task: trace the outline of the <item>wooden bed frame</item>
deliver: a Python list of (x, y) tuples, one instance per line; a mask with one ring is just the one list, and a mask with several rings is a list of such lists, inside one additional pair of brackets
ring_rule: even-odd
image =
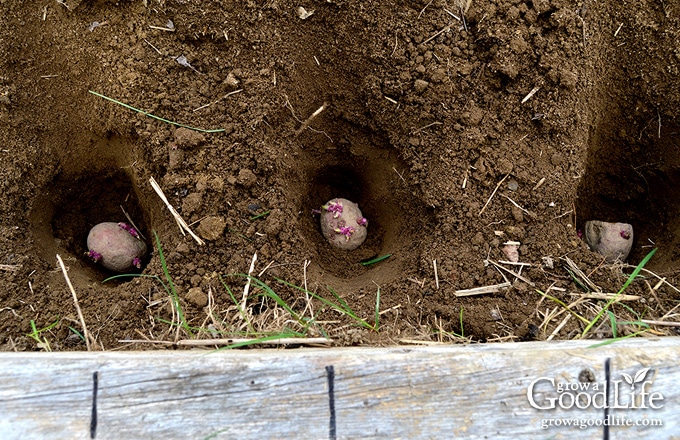
[(680, 337), (637, 338), (596, 346), (597, 341), (569, 341), (416, 347), (400, 346), (381, 348), (306, 348), (206, 351), (0, 353), (0, 368), (3, 372), (0, 388), (0, 438), (5, 439), (214, 439), (342, 439), (565, 438), (657, 439), (680, 438)]

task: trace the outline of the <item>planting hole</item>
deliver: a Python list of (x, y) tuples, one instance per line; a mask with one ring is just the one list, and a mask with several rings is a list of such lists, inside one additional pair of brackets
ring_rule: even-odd
[(635, 265), (656, 246), (659, 250), (648, 266), (660, 270), (680, 268), (680, 193), (677, 188), (680, 183), (680, 126), (664, 126), (660, 137), (655, 124), (656, 116), (651, 113), (622, 130), (615, 114), (611, 119), (593, 129), (589, 141), (589, 155), (585, 174), (579, 186), (576, 208), (578, 229), (583, 230), (585, 221), (592, 220), (630, 223), (633, 227), (635, 240), (628, 261)]
[[(58, 252), (69, 264), (72, 269), (76, 268), (76, 274), (100, 281), (105, 278), (116, 274), (91, 261), (85, 254), (88, 250), (87, 245), (87, 236), (92, 227), (101, 222), (128, 222), (121, 207), (125, 210), (146, 238), (145, 242), (150, 247), (148, 220), (140, 204), (133, 184), (128, 175), (119, 168), (109, 172), (103, 171), (96, 173), (96, 178), (90, 175), (68, 176), (59, 176), (40, 196), (31, 213), (32, 228), (44, 260), (53, 261)], [(142, 266), (148, 262), (148, 254), (142, 261)]]
[[(398, 169), (407, 169), (388, 148), (369, 142), (363, 137), (358, 136), (340, 147), (327, 149), (324, 154), (317, 155), (306, 163), (316, 165), (313, 169), (308, 164), (306, 188), (302, 200), (301, 210), (304, 214), (303, 225), (307, 242), (313, 247), (315, 254), (311, 261), (318, 263), (320, 272), (338, 282), (359, 277), (359, 284), (391, 280), (400, 276), (400, 269), (406, 262), (410, 262), (419, 255), (419, 249), (430, 236), (429, 231), (428, 213), (398, 174)], [(350, 251), (334, 248), (322, 235), (319, 217), (311, 215), (311, 210), (319, 208), (333, 198), (345, 198), (358, 204), (363, 215), (368, 221), (366, 241), (356, 249)], [(393, 256), (374, 265), (362, 266), (361, 262), (376, 258), (387, 254)]]

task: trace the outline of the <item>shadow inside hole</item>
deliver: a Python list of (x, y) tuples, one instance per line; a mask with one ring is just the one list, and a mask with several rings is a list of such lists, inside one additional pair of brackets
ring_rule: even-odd
[(680, 126), (667, 127), (660, 137), (656, 133), (636, 138), (620, 135), (617, 124), (603, 124), (592, 133), (589, 148), (589, 155), (585, 174), (579, 186), (576, 207), (578, 229), (582, 230), (587, 220), (630, 223), (633, 227), (635, 240), (628, 261), (635, 265), (656, 246), (659, 250), (647, 267), (664, 270), (680, 267), (680, 193), (677, 189), (680, 181)]
[[(147, 225), (147, 217), (140, 204), (132, 182), (126, 173), (120, 170), (98, 173), (96, 178), (89, 176), (68, 177), (64, 176), (57, 178), (36, 203), (31, 216), (35, 234), (40, 243), (48, 261), (54, 258), (53, 252), (66, 252), (72, 255), (79, 263), (86, 276), (100, 281), (111, 276), (120, 275), (92, 262), (87, 256), (87, 237), (91, 228), (100, 222), (129, 222), (123, 211), (127, 213), (145, 238), (148, 249), (151, 249)], [(116, 278), (115, 282), (130, 281), (130, 277)], [(149, 254), (142, 261), (142, 268), (149, 262)], [(141, 271), (136, 269), (133, 273)]]

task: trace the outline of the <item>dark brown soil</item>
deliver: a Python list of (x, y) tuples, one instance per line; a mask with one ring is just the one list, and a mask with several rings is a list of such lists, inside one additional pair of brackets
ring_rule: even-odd
[[(38, 348), (30, 337), (32, 319), (39, 328), (58, 322), (45, 336), (55, 350), (85, 349), (68, 327), (81, 330), (72, 296), (55, 261), (59, 253), (68, 267), (88, 328), (105, 349), (146, 347), (119, 340), (167, 337), (171, 317), (164, 289), (152, 278), (137, 278), (101, 283), (109, 274), (87, 260), (85, 242), (89, 228), (101, 221), (125, 221), (121, 206), (131, 215), (154, 250), (142, 273), (164, 276), (153, 232), (157, 233), (190, 325), (205, 325), (207, 293), (218, 316), (234, 304), (217, 276), (248, 271), (253, 254), (258, 254), (254, 275), (271, 265), (261, 278), (298, 310), (304, 307), (304, 293), (277, 283), (276, 277), (302, 286), (329, 297), (330, 286), (362, 317), (372, 319), (379, 285), (383, 325), (377, 335), (367, 330), (331, 334), (340, 343), (394, 344), (406, 339), (447, 340), (452, 332), (475, 341), (546, 339), (563, 317), (542, 326), (545, 310), (557, 307), (535, 291), (558, 287), (550, 293), (568, 304), (580, 290), (562, 265), (567, 255), (605, 292), (617, 292), (630, 270), (607, 266), (577, 236), (587, 219), (632, 223), (636, 239), (628, 262), (636, 266), (654, 246), (659, 249), (648, 267), (677, 286), (680, 200), (680, 90), (680, 4), (670, 1), (471, 0), (428, 1), (288, 0), (211, 1), (173, 0), (23, 2), (0, 0), (0, 173), (2, 180), (0, 207), (0, 348), (7, 350)], [(310, 211), (335, 196), (356, 201), (369, 221), (368, 240), (355, 252), (332, 250)], [(644, 297), (614, 311), (626, 316), (659, 319), (679, 301), (680, 295), (665, 283), (650, 293), (658, 279), (636, 280), (627, 292)], [(484, 260), (503, 260), (501, 246), (506, 240), (521, 241), (520, 261), (530, 263), (511, 287), (499, 293), (457, 298), (454, 291), (504, 282), (502, 275)], [(207, 241), (204, 246), (181, 234), (172, 216), (148, 182), (154, 176), (177, 211)], [(200, 133), (175, 127), (88, 93), (97, 92), (168, 120), (222, 132)], [(572, 318), (556, 337), (573, 338), (584, 325)], [(240, 299), (244, 279), (225, 279)], [(364, 267), (361, 261), (390, 253), (392, 258)], [(350, 322), (327, 310), (318, 320)], [(302, 20), (295, 11), (299, 5), (314, 13)], [(582, 307), (578, 312), (591, 319), (598, 308)], [(606, 326), (593, 336), (612, 336)], [(175, 60), (183, 54), (193, 70)], [(302, 123), (324, 104), (321, 114)], [(438, 288), (432, 260), (437, 261)]]

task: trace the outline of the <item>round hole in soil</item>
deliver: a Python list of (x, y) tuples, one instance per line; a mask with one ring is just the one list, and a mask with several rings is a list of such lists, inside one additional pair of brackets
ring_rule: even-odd
[[(656, 132), (652, 133), (634, 125), (624, 130), (617, 123), (601, 124), (590, 134), (589, 153), (585, 174), (579, 186), (576, 207), (578, 229), (582, 231), (587, 220), (628, 223), (633, 226), (634, 238), (633, 246), (627, 260), (631, 264), (636, 265), (655, 247), (660, 248), (646, 267), (659, 270), (680, 268), (680, 193), (677, 188), (680, 184), (680, 127), (665, 127), (660, 137)], [(627, 131), (639, 134), (634, 136), (626, 135)]]
[[(347, 280), (367, 274), (366, 283), (388, 281), (399, 277), (403, 266), (419, 256), (419, 250), (430, 236), (429, 215), (419, 199), (414, 196), (395, 170), (406, 168), (391, 151), (369, 144), (365, 147), (352, 146), (351, 153), (339, 150), (310, 161), (318, 166), (307, 171), (308, 178), (306, 191), (302, 199), (304, 238), (313, 246), (316, 254), (313, 258), (325, 275)], [(312, 209), (318, 209), (333, 198), (344, 198), (357, 203), (364, 217), (368, 220), (366, 241), (357, 248), (349, 251), (335, 248), (326, 240), (321, 231), (319, 215), (310, 215)], [(374, 265), (365, 266), (360, 263), (391, 253), (390, 258)]]
[[(148, 238), (147, 217), (139, 202), (134, 186), (128, 175), (119, 169), (111, 172), (101, 171), (96, 173), (96, 177), (82, 175), (75, 177), (60, 176), (38, 197), (31, 213), (32, 226), (38, 245), (46, 260), (51, 262), (55, 257), (55, 252), (68, 254), (72, 270), (75, 262), (76, 271), (88, 278), (100, 281), (108, 277), (119, 274), (92, 262), (87, 256), (87, 237), (91, 228), (100, 222), (129, 222), (123, 211), (127, 213), (146, 240), (147, 248), (151, 249)], [(149, 262), (149, 254), (142, 261), (142, 266)], [(121, 277), (122, 282), (130, 279)]]

